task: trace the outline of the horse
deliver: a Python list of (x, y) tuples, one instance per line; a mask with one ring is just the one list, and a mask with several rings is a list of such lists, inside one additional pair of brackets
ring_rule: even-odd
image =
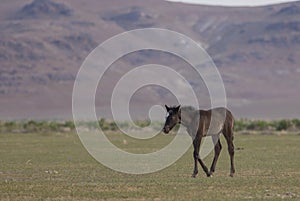
[[(198, 173), (198, 162), (199, 162), (203, 170), (209, 178), (215, 171), (215, 167), (220, 153), (222, 148), (219, 137), (222, 132), (227, 142), (231, 168), (230, 169), (230, 175), (232, 178), (235, 172), (234, 163), (234, 147), (233, 140), (234, 118), (231, 112), (226, 108), (221, 107), (208, 110), (197, 110), (191, 106), (187, 106), (181, 107), (180, 105), (171, 107), (164, 105), (167, 111), (167, 115), (163, 130), (164, 133), (167, 134), (178, 124), (182, 124), (187, 130), (188, 134), (192, 137), (193, 141), (193, 146), (194, 168), (193, 172), (192, 177), (196, 177)], [(209, 172), (207, 167), (201, 159), (199, 154), (201, 139), (207, 136), (211, 136), (214, 144), (214, 157)], [(213, 121), (210, 120), (213, 118)]]

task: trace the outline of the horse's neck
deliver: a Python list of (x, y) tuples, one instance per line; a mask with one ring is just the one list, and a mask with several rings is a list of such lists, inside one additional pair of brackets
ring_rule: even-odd
[(197, 115), (198, 111), (194, 111), (190, 112), (183, 112), (182, 115), (181, 120), (181, 124), (185, 127), (186, 127), (188, 134), (194, 139), (196, 135), (198, 128), (197, 126), (199, 121), (200, 115)]
[(181, 114), (181, 124), (187, 128), (190, 129), (188, 128), (192, 127), (195, 116), (194, 118), (195, 115), (196, 117), (195, 112), (197, 111), (193, 112), (182, 111)]

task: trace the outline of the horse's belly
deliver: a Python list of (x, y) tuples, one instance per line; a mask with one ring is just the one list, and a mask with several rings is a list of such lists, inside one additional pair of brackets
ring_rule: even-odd
[(214, 135), (221, 133), (223, 128), (223, 124), (215, 123), (211, 123), (209, 127), (207, 129), (205, 133), (205, 136), (209, 136)]

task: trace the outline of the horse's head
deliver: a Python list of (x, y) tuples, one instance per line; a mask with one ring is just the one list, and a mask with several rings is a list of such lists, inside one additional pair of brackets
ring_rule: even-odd
[(177, 123), (180, 123), (181, 116), (180, 113), (180, 105), (176, 107), (168, 107), (166, 104), (165, 106), (167, 111), (167, 115), (164, 127), (163, 128), (163, 132), (167, 134), (168, 133), (170, 132)]

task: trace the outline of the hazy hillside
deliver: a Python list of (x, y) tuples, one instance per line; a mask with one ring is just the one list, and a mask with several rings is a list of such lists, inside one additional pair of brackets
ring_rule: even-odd
[[(300, 67), (300, 2), (255, 8), (230, 8), (201, 6), (167, 2), (160, 0), (143, 1), (139, 0), (89, 0), (85, 1), (73, 0), (2, 0), (0, 10), (0, 111), (2, 119), (11, 118), (71, 118), (71, 99), (73, 84), (77, 72), (84, 59), (97, 45), (116, 34), (136, 28), (155, 27), (165, 28), (180, 32), (202, 43), (212, 57), (219, 69), (225, 82), (229, 106), (237, 116), (250, 117), (295, 117), (300, 115), (299, 107)], [(185, 64), (177, 58), (164, 54), (147, 51), (131, 55), (126, 58), (115, 63), (105, 79), (101, 81), (100, 85), (105, 87), (99, 90), (96, 103), (100, 116), (108, 114), (103, 110), (108, 106), (111, 90), (122, 74), (135, 66), (153, 62), (172, 66), (176, 69), (182, 69)], [(153, 89), (146, 89), (152, 93), (151, 100), (142, 96), (133, 99), (138, 106), (146, 101), (150, 103), (168, 101), (163, 96), (164, 92)], [(203, 96), (203, 107), (208, 107), (205, 88), (199, 85), (199, 96)], [(187, 71), (186, 75), (193, 79), (193, 75)]]

